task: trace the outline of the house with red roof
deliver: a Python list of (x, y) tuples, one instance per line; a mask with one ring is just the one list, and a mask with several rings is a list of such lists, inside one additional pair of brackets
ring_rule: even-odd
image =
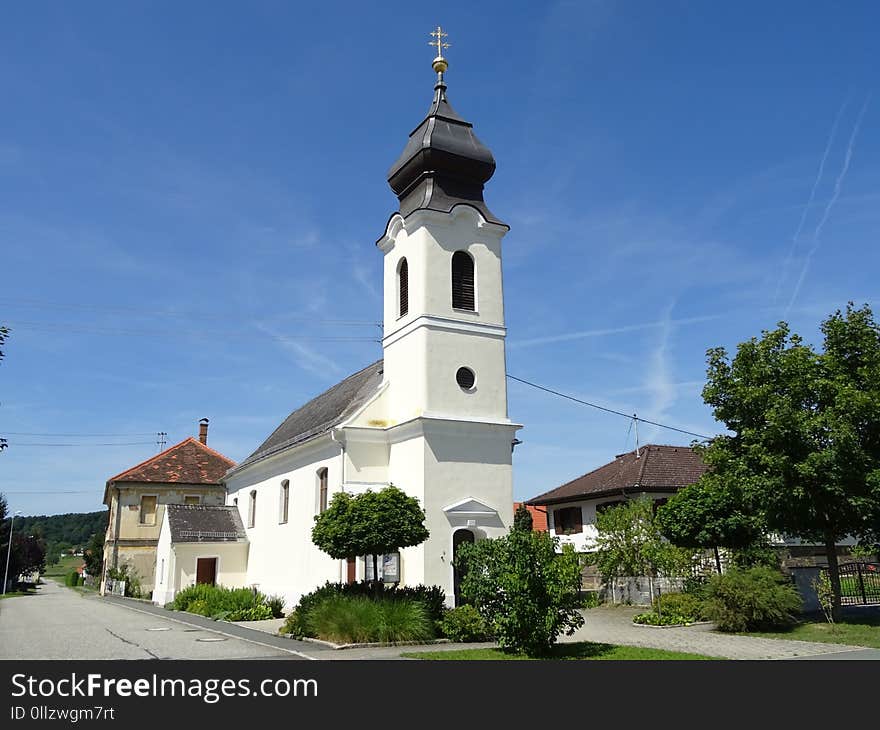
[(620, 504), (626, 500), (647, 496), (655, 500), (657, 505), (663, 504), (680, 489), (696, 482), (708, 468), (691, 446), (645, 445), (630, 452), (617, 455), (614, 460), (560, 486), (526, 501), (526, 505), (546, 509), (550, 534), (559, 538), (561, 544), (572, 544), (578, 552), (588, 552), (593, 549), (596, 532), (596, 515), (601, 511)]
[(226, 491), (221, 479), (236, 463), (207, 446), (208, 419), (202, 419), (198, 439), (190, 437), (152, 457), (109, 478), (106, 483), (103, 502), (109, 509), (109, 518), (104, 547), (104, 564), (101, 587), (103, 593), (106, 589), (108, 571), (126, 565), (139, 581), (145, 597), (149, 597), (154, 587), (157, 545), (166, 507), (170, 505), (225, 505)]

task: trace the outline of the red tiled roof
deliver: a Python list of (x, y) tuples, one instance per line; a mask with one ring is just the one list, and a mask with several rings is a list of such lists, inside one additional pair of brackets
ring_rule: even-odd
[(615, 460), (561, 486), (527, 501), (526, 505), (542, 505), (598, 496), (623, 493), (624, 489), (638, 489), (644, 491), (673, 491), (696, 482), (708, 468), (692, 447), (657, 445), (646, 445), (638, 450), (616, 456)]
[[(526, 506), (532, 517), (532, 521), (533, 531), (537, 531), (548, 532), (548, 527), (547, 512), (537, 507), (527, 504)], [(515, 512), (523, 502), (514, 502), (514, 510)]]
[(189, 437), (183, 441), (148, 459), (110, 478), (107, 483), (120, 482), (173, 483), (190, 484), (219, 485), (222, 478), (234, 462), (193, 437)]

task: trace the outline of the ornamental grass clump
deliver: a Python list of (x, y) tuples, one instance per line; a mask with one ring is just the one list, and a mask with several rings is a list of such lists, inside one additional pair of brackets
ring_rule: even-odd
[(414, 641), (425, 641), (434, 638), (434, 631), (427, 610), (421, 602), (414, 600), (372, 600), (365, 596), (352, 596), (334, 595), (311, 606), (304, 619), (307, 635), (336, 643), (396, 643)]
[(170, 606), (174, 610), (190, 612), (219, 620), (236, 621), (269, 619), (273, 617), (273, 611), (265, 595), (247, 588), (232, 589), (227, 587), (204, 584), (196, 584), (179, 591)]

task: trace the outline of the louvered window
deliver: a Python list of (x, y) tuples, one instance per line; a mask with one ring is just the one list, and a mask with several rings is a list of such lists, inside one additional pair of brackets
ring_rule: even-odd
[(405, 258), (400, 261), (398, 272), (399, 304), (399, 316), (402, 317), (408, 313), (408, 264)]
[(456, 309), (475, 311), (474, 261), (466, 251), (457, 251), (452, 258), (452, 307)]

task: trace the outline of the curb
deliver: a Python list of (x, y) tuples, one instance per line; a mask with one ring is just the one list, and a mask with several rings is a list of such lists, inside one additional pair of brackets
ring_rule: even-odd
[[(449, 639), (439, 639), (423, 641), (388, 642), (355, 643), (339, 644), (310, 637), (303, 637), (298, 640), (323, 646), (335, 650), (355, 649), (366, 648), (382, 648), (404, 646), (422, 646), (429, 645), (446, 644), (450, 643)], [(291, 635), (284, 634), (277, 634), (284, 638), (294, 639)]]
[(711, 624), (711, 621), (698, 621), (687, 623), (660, 625), (642, 624), (631, 621), (632, 625), (642, 628), (661, 629), (688, 627)]

